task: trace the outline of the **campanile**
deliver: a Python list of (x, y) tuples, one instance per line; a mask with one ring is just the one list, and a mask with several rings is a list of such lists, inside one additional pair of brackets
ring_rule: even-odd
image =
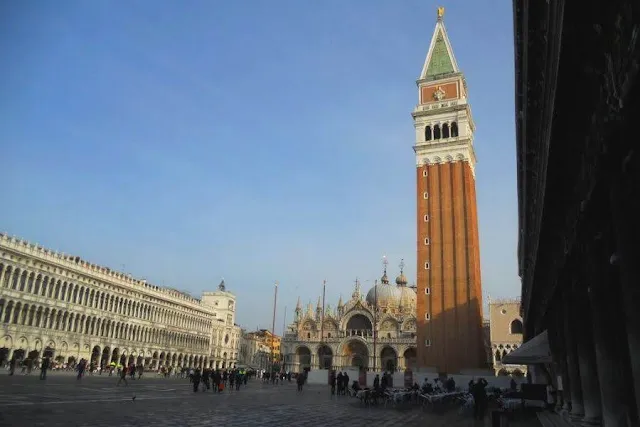
[(418, 104), (412, 113), (416, 134), (415, 144), (417, 191), (417, 319), (418, 323), (417, 366), (436, 368), (438, 372), (457, 373), (465, 369), (477, 369), (486, 365), (482, 331), (482, 300), (476, 194), (474, 165), (476, 161), (473, 145), (474, 125), (470, 108), (465, 78), (458, 66), (443, 22), (444, 8), (438, 8), (437, 19), (427, 56), (418, 81)]

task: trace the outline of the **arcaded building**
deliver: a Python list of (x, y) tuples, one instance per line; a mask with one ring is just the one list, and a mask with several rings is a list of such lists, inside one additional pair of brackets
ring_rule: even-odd
[(225, 367), (236, 363), (239, 341), (239, 328), (234, 326), (235, 296), (223, 288), (211, 293), (207, 293), (199, 300), (177, 290), (160, 287), (68, 254), (58, 253), (26, 241), (0, 234), (0, 319), (3, 329), (0, 335), (0, 360), (6, 361), (14, 357), (18, 360), (37, 360), (47, 356), (60, 363), (74, 363), (84, 358), (101, 367), (112, 362), (141, 364), (150, 370), (165, 367)]
[(417, 363), (419, 367), (434, 368), (439, 372), (458, 373), (466, 369), (486, 368), (486, 355), (482, 330), (483, 324), (478, 223), (476, 198), (474, 136), (475, 127), (468, 99), (468, 89), (464, 75), (458, 66), (443, 20), (444, 9), (440, 8), (428, 53), (418, 81), (418, 103), (413, 112), (416, 139), (414, 148), (416, 161), (417, 238)]
[(640, 8), (637, 1), (621, 0), (589, 3), (561, 1), (541, 2), (514, 1), (516, 140), (518, 168), (519, 230), (519, 266), (522, 283), (522, 308), (525, 342), (510, 358), (528, 359), (550, 353), (550, 361), (543, 365), (550, 376), (536, 376), (536, 380), (549, 381), (562, 392), (560, 413), (580, 425), (638, 426), (640, 402), (640, 154), (637, 129), (640, 116), (640, 57), (639, 24)]

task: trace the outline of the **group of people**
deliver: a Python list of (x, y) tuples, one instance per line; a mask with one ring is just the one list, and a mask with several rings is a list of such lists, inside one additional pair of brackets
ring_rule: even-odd
[(338, 372), (332, 371), (330, 376), (331, 392), (332, 395), (335, 395), (337, 390), (338, 395), (343, 395), (347, 394), (347, 391), (349, 387), (349, 377), (347, 372)]
[(241, 385), (246, 385), (248, 380), (249, 374), (245, 369), (233, 368), (235, 369), (220, 371), (222, 370), (211, 369), (205, 368), (201, 370), (198, 367), (197, 369), (189, 371), (189, 377), (190, 381), (193, 385), (193, 391), (197, 392), (201, 383), (202, 383), (202, 391), (210, 390), (212, 383), (213, 385), (213, 391), (218, 393), (223, 392), (228, 383), (232, 390), (233, 388), (239, 390)]
[(111, 366), (109, 372), (109, 377), (117, 370), (119, 378), (116, 386), (119, 386), (123, 381), (126, 387), (128, 385), (127, 377), (128, 375), (130, 380), (135, 380), (136, 373), (140, 380), (144, 372), (144, 367), (141, 365), (136, 365), (132, 363), (127, 366), (123, 366), (117, 365)]

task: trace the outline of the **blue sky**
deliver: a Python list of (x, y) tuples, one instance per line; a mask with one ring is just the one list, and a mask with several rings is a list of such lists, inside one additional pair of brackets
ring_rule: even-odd
[[(238, 322), (245, 327), (270, 327), (274, 281), (280, 281), (277, 330), (281, 330), (285, 305), (289, 321), (298, 295), (315, 303), (326, 278), (328, 302), (335, 304), (340, 294), (350, 298), (356, 276), (362, 280), (365, 292), (381, 274), (381, 255), (388, 255), (390, 274), (395, 276), (402, 257), (410, 280), (415, 280), (415, 169), (411, 112), (417, 101), (416, 85), (435, 24), (436, 3), (422, 0), (389, 0), (102, 1), (23, 2), (16, 0), (0, 4), (0, 135), (3, 193), (0, 229), (41, 244), (154, 282), (199, 294), (216, 287), (222, 277), (238, 297)], [(447, 1), (445, 21), (459, 66), (466, 74), (477, 131), (475, 138), (483, 287), (492, 297), (519, 295), (516, 258), (517, 218), (514, 128), (512, 13), (510, 2)]]

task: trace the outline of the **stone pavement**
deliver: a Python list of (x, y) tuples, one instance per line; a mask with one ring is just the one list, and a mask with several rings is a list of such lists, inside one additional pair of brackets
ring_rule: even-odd
[(330, 396), (326, 386), (310, 386), (300, 395), (293, 384), (277, 385), (264, 384), (259, 380), (253, 380), (239, 391), (226, 391), (220, 395), (209, 392), (193, 392), (187, 379), (167, 379), (150, 376), (139, 381), (130, 381), (128, 387), (116, 387), (117, 377), (89, 375), (78, 381), (72, 375), (64, 373), (51, 373), (45, 381), (40, 381), (37, 374), (8, 376), (3, 372), (0, 376), (0, 426), (89, 426), (94, 427), (157, 426), (161, 427), (178, 426), (336, 426), (344, 425), (359, 426), (408, 426), (452, 427), (474, 425), (474, 421), (459, 416), (455, 410), (443, 415), (425, 412), (418, 407), (400, 409), (389, 407), (364, 407), (354, 398)]

